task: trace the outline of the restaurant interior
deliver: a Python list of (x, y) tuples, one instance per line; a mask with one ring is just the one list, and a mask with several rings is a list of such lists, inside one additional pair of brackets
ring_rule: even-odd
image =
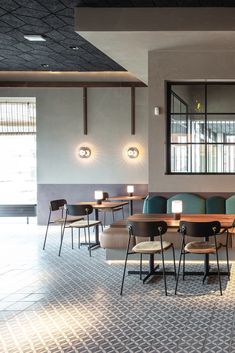
[(0, 224), (1, 234), (0, 257), (0, 352), (9, 353), (113, 353), (235, 353), (235, 182), (235, 37), (234, 26), (235, 2), (226, 0), (124, 0), (30, 0), (0, 0)]

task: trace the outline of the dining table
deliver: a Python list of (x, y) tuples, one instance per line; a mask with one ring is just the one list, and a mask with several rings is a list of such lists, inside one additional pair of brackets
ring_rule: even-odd
[[(221, 227), (225, 232), (232, 228), (233, 228), (233, 223), (235, 219), (235, 214), (181, 214), (180, 219), (175, 221), (173, 214), (151, 214), (137, 213), (139, 214), (130, 215), (127, 220), (127, 225), (129, 221), (145, 222), (160, 221), (165, 221), (167, 224), (169, 230), (177, 230), (179, 227), (180, 221), (197, 222), (203, 222), (220, 221)], [(185, 274), (192, 275), (217, 275), (217, 272), (213, 271), (210, 271), (209, 254), (205, 254), (204, 261), (204, 271), (186, 271)], [(149, 261), (149, 269), (148, 274), (152, 274), (161, 273), (161, 272), (155, 270), (160, 266), (154, 266), (154, 256), (151, 253)], [(228, 271), (221, 271), (220, 274), (223, 275), (228, 275)], [(174, 274), (174, 271), (168, 271), (167, 274)], [(176, 237), (181, 235), (176, 232)], [(131, 271), (137, 274), (139, 271)]]
[[(122, 202), (118, 201), (116, 202), (106, 201), (102, 201), (102, 203), (98, 203), (97, 201), (84, 201), (76, 203), (82, 205), (87, 204), (92, 206), (95, 212), (95, 220), (99, 220), (99, 210), (101, 210), (114, 209), (114, 208), (123, 206), (128, 204), (128, 202)], [(99, 226), (98, 224), (95, 228), (95, 242), (90, 245), (91, 248), (95, 248), (100, 246), (99, 235)]]
[(112, 196), (108, 198), (111, 201), (124, 201), (128, 202), (129, 206), (129, 215), (133, 215), (133, 202), (135, 201), (139, 201), (143, 200), (148, 196), (146, 195), (131, 195), (133, 196), (127, 195), (120, 195), (116, 196)]

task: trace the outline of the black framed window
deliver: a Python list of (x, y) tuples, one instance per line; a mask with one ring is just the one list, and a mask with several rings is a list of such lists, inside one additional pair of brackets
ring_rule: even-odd
[(231, 83), (193, 83), (177, 83), (167, 83), (167, 174), (228, 174), (235, 173), (235, 82)]

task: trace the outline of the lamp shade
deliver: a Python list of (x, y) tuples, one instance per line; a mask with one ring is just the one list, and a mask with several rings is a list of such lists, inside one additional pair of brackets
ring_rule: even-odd
[(182, 206), (183, 208), (182, 200), (175, 200), (173, 201), (172, 202), (172, 213), (182, 213)]
[(98, 200), (96, 201), (101, 200), (103, 199), (103, 191), (99, 190), (97, 190), (94, 192), (94, 196), (95, 200)]
[(129, 194), (134, 192), (134, 186), (132, 185), (128, 185), (127, 188), (127, 193), (129, 193)]

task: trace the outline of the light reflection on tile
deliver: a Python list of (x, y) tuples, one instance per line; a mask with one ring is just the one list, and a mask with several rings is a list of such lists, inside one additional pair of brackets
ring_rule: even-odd
[[(66, 234), (61, 257), (58, 257), (59, 237), (59, 228), (54, 227), (49, 234), (46, 250), (41, 251), (45, 227), (30, 225), (7, 226), (1, 225), (3, 237), (0, 252), (0, 352), (9, 353), (48, 353), (70, 352), (87, 353), (91, 352), (118, 353), (132, 352), (165, 353), (213, 353), (217, 352), (228, 353), (235, 352), (235, 332), (234, 328), (235, 306), (235, 272), (229, 282), (223, 277), (224, 296), (220, 297), (216, 280), (211, 281), (209, 285), (202, 285), (202, 277), (189, 277), (179, 283), (179, 296), (174, 296), (174, 280), (168, 276), (169, 297), (164, 296), (163, 283), (162, 279), (156, 279), (150, 283), (143, 285), (136, 276), (127, 276), (122, 299), (119, 295), (121, 277), (123, 268), (122, 264), (107, 265), (105, 261), (105, 253), (103, 249), (94, 250), (90, 259), (86, 247), (71, 249), (70, 233)], [(131, 264), (130, 268), (137, 268), (138, 264)]]

